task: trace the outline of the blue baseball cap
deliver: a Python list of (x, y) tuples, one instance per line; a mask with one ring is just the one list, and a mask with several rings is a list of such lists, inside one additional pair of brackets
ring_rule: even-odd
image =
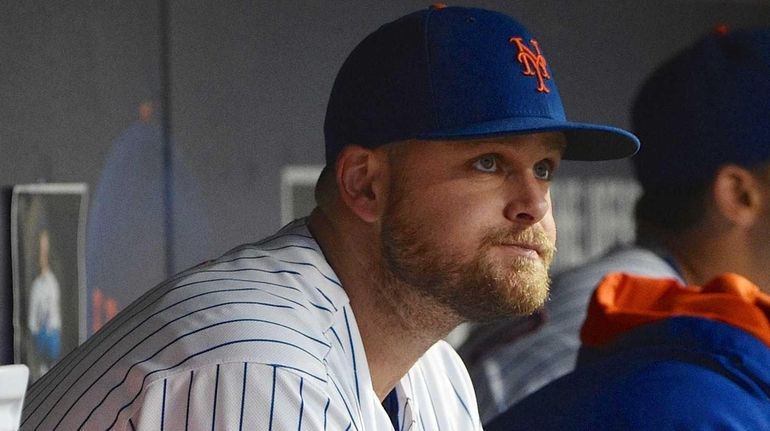
[(343, 147), (354, 144), (369, 148), (410, 139), (455, 139), (553, 131), (563, 131), (568, 139), (564, 159), (583, 160), (605, 160), (631, 156), (639, 147), (639, 141), (632, 133), (613, 127), (567, 121), (560, 96), (541, 46), (520, 23), (508, 16), (488, 10), (435, 5), (384, 25), (364, 39), (351, 53), (339, 71), (330, 96), (325, 121), (326, 163), (332, 166)]
[(644, 143), (643, 148), (632, 158), (637, 178), (646, 190), (690, 186), (711, 179), (721, 165), (732, 163), (749, 167), (770, 161), (770, 28), (731, 31), (724, 26), (719, 26), (715, 31), (677, 54), (657, 69), (642, 86), (634, 103), (632, 119), (634, 131)]

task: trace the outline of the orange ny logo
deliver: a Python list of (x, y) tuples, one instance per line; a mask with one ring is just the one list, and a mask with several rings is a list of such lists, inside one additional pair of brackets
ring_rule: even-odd
[(538, 84), (537, 91), (547, 93), (551, 91), (546, 87), (545, 80), (550, 78), (547, 68), (547, 63), (545, 58), (542, 54), (538, 43), (534, 38), (530, 41), (535, 50), (534, 54), (524, 43), (522, 38), (518, 37), (511, 37), (509, 40), (510, 43), (516, 43), (518, 50), (517, 61), (524, 65), (523, 74), (527, 76), (536, 76), (538, 80)]

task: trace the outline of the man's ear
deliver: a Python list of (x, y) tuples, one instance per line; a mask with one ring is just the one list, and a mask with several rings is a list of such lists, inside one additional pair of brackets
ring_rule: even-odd
[(763, 206), (767, 204), (763, 201), (768, 198), (763, 192), (761, 181), (750, 171), (740, 166), (730, 164), (720, 167), (714, 178), (712, 193), (716, 207), (720, 214), (738, 226), (749, 227), (761, 216)]
[(385, 158), (383, 152), (355, 145), (345, 146), (338, 157), (336, 163), (336, 182), (340, 198), (349, 209), (364, 222), (371, 223), (379, 219), (380, 210), (383, 206), (383, 184), (385, 180)]

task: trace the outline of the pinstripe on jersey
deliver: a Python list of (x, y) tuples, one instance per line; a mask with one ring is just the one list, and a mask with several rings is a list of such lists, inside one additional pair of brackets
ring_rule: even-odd
[[(312, 430), (392, 430), (392, 424), (374, 393), (363, 346), (348, 299), (302, 219), (260, 243), (242, 246), (217, 259), (185, 272), (146, 293), (29, 389), (22, 421), (22, 430)], [(432, 347), (398, 384), (399, 420), (402, 430), (480, 430), (474, 394), (464, 367), (449, 346), (441, 342)]]

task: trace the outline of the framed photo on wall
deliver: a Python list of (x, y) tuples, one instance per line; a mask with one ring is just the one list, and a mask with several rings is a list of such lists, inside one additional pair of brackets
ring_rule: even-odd
[(57, 361), (84, 341), (86, 336), (86, 301), (84, 256), (85, 234), (85, 219), (87, 211), (87, 185), (79, 183), (41, 183), (37, 184), (18, 185), (13, 188), (11, 204), (11, 230), (13, 294), (14, 298), (14, 362), (28, 365), (32, 382), (46, 373)]

